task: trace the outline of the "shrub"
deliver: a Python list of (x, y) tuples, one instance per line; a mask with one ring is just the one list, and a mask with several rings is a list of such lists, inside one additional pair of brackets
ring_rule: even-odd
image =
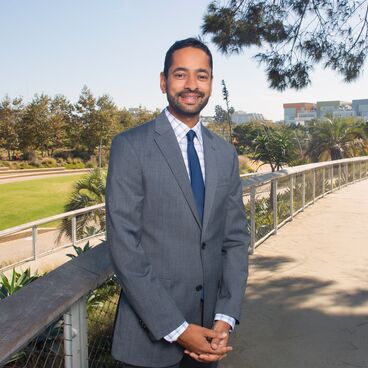
[(82, 247), (74, 246), (73, 244), (73, 247), (76, 253), (76, 255), (74, 254), (65, 254), (72, 259), (75, 258), (81, 254), (86, 252), (91, 249), (91, 247), (89, 241), (88, 241), (82, 249)]
[(71, 158), (73, 155), (71, 150), (66, 150), (58, 149), (54, 151), (52, 155), (55, 159), (60, 159), (67, 160), (68, 156), (69, 157)]
[(52, 168), (52, 167), (56, 167), (58, 166), (57, 163), (56, 159), (55, 159), (51, 157), (46, 157), (42, 159), (41, 164), (42, 166)]
[(68, 157), (67, 159), (67, 163), (64, 166), (65, 168), (70, 169), (80, 169), (85, 168), (85, 164), (83, 162), (80, 158), (73, 158)]
[(18, 272), (14, 269), (13, 269), (11, 277), (9, 278), (3, 274), (1, 275), (0, 290), (0, 300), (4, 299), (8, 296), (13, 294), (17, 291), (35, 280), (41, 276), (37, 274), (31, 276), (29, 268), (22, 272)]

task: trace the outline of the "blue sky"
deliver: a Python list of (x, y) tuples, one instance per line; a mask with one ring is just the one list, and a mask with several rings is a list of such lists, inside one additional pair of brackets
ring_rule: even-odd
[[(0, 99), (7, 93), (10, 97), (23, 96), (28, 102), (35, 93), (63, 94), (75, 103), (84, 84), (96, 95), (109, 93), (119, 107), (134, 107), (142, 105), (150, 109), (161, 108), (166, 105), (166, 99), (159, 89), (159, 74), (163, 67), (163, 61), (166, 50), (176, 40), (198, 35), (203, 15), (209, 2), (204, 0), (189, 0), (183, 1), (161, 0), (0, 0), (0, 41), (2, 50), (0, 60)], [(269, 119), (278, 120), (283, 118), (282, 103), (287, 102), (314, 102), (318, 100), (349, 100), (368, 97), (367, 64), (361, 78), (354, 83), (346, 84), (335, 73), (317, 68), (312, 75), (313, 86), (298, 92), (291, 90), (280, 93), (268, 88), (263, 68), (252, 59), (253, 50), (246, 50), (242, 55), (227, 57), (217, 52), (209, 37), (205, 37), (214, 55), (214, 81), (212, 98), (204, 111), (204, 115), (212, 115), (216, 104), (223, 104), (221, 93), (221, 80), (225, 78), (230, 94), (231, 105), (237, 110), (262, 113)]]

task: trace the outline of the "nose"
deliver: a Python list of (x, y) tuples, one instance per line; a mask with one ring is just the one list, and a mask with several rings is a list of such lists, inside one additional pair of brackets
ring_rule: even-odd
[(185, 85), (185, 88), (192, 90), (198, 89), (197, 88), (197, 80), (195, 75), (190, 73), (187, 77)]

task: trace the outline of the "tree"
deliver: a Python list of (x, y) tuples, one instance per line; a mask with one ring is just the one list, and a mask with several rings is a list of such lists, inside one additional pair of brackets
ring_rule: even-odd
[(339, 118), (332, 120), (328, 119), (320, 121), (316, 121), (309, 129), (311, 136), (311, 140), (308, 152), (309, 155), (314, 162), (319, 161), (334, 160), (366, 154), (367, 139), (363, 127), (360, 123), (348, 118)]
[(95, 149), (99, 142), (98, 138), (96, 139), (95, 131), (94, 130), (97, 124), (96, 119), (97, 119), (96, 108), (96, 99), (88, 87), (84, 86), (79, 97), (78, 101), (75, 106), (77, 114), (75, 118), (75, 123), (80, 131), (80, 142), (83, 148), (87, 150), (90, 155), (93, 154)]
[(223, 98), (225, 102), (226, 106), (226, 120), (224, 120), (228, 123), (229, 131), (229, 141), (232, 142), (232, 124), (231, 117), (234, 112), (234, 108), (232, 107), (230, 107), (229, 92), (227, 88), (224, 80), (222, 80), (222, 92)]
[(56, 95), (50, 102), (49, 108), (50, 112), (49, 124), (52, 129), (53, 133), (50, 142), (49, 147), (51, 155), (55, 149), (67, 147), (69, 144), (69, 130), (72, 125), (73, 113), (74, 107), (65, 97), (61, 95)]
[(49, 96), (42, 94), (40, 95), (36, 95), (33, 99), (27, 106), (17, 127), (17, 132), (19, 139), (19, 145), (23, 152), (30, 150), (41, 150), (43, 155), (48, 152), (48, 151), (52, 145), (52, 138), (54, 134), (53, 128), (50, 123), (50, 118), (49, 105), (51, 100)]
[(115, 104), (112, 100), (110, 96), (104, 95), (98, 98), (97, 103), (96, 119), (93, 120), (96, 125), (94, 130), (95, 134), (95, 137), (98, 142), (99, 150), (99, 167), (103, 166), (102, 165), (102, 145), (110, 146), (112, 139), (119, 131), (119, 112)]
[(82, 90), (78, 101), (75, 107), (77, 114), (75, 121), (81, 132), (80, 140), (83, 146), (87, 151), (89, 155), (94, 154), (96, 147), (99, 147), (99, 152), (100, 164), (101, 162), (101, 154), (102, 146), (110, 145), (112, 137), (120, 131), (119, 120), (119, 112), (111, 97), (105, 94), (96, 99), (87, 86), (84, 86)]
[(247, 154), (254, 160), (260, 161), (264, 164), (269, 164), (273, 172), (282, 169), (283, 166), (290, 164), (295, 160), (296, 156), (295, 142), (293, 140), (289, 130), (285, 127), (275, 126), (270, 124), (266, 124), (258, 122), (242, 124), (235, 127), (234, 132), (234, 137), (237, 143), (237, 148), (238, 152)]
[(215, 111), (214, 122), (220, 124), (225, 123), (227, 118), (227, 114), (226, 110), (223, 109), (220, 105), (216, 105), (215, 107)]
[(21, 117), (23, 107), (22, 98), (16, 98), (12, 100), (6, 95), (0, 104), (0, 147), (4, 148), (7, 152), (9, 161), (12, 157), (14, 155), (14, 151), (18, 149), (18, 143), (17, 125)]
[[(97, 169), (86, 175), (75, 184), (70, 198), (64, 207), (64, 212), (68, 212), (103, 203), (105, 202), (106, 178), (107, 174), (105, 170)], [(105, 229), (105, 220), (104, 211), (102, 208), (101, 210), (97, 210), (78, 216), (77, 221), (77, 235), (80, 239), (91, 227), (95, 228), (99, 231)], [(59, 241), (64, 234), (71, 239), (72, 238), (71, 219), (64, 219), (60, 226), (60, 232), (58, 238)]]
[(310, 73), (315, 64), (320, 63), (326, 68), (334, 70), (341, 74), (346, 82), (355, 81), (363, 67), (368, 53), (368, 0), (346, 0), (342, 1), (308, 0), (229, 0), (223, 6), (221, 1), (214, 0), (210, 3), (203, 20), (202, 29), (203, 34), (212, 34), (212, 40), (223, 54), (238, 54), (244, 49), (252, 46), (265, 50), (255, 55), (256, 60), (265, 65), (267, 75), (270, 87), (279, 90), (289, 88), (300, 89), (311, 84)]

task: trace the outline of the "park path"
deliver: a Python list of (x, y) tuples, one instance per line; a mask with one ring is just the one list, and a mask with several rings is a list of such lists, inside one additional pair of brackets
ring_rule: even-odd
[(279, 230), (279, 234), (270, 238), (258, 247), (255, 255), (251, 256), (249, 282), (243, 310), (243, 320), (234, 333), (231, 340), (234, 350), (221, 364), (221, 368), (346, 368), (354, 367), (368, 368), (368, 188), (368, 179), (349, 186), (333, 193), (320, 200), (300, 214), (290, 223)]

